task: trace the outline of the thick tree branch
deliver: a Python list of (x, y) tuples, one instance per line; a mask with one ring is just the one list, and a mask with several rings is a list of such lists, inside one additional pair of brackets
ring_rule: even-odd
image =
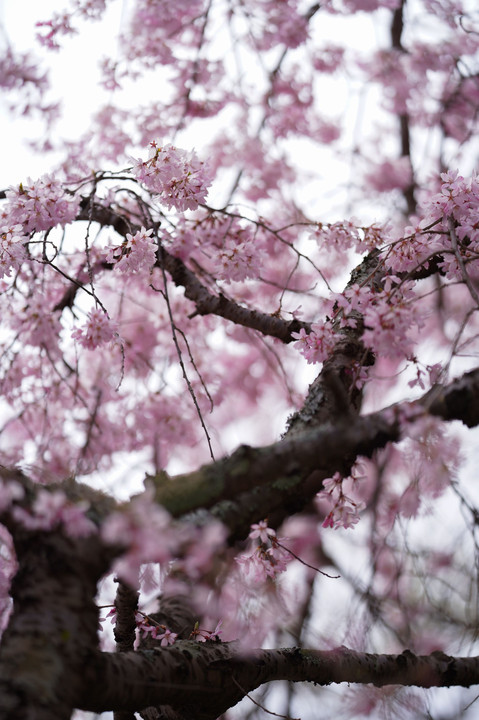
[(258, 448), (242, 446), (229, 457), (202, 467), (191, 473), (170, 478), (164, 474), (148, 478), (155, 485), (155, 500), (177, 517), (201, 508), (208, 508), (226, 524), (235, 537), (257, 519), (266, 507), (270, 521), (281, 513), (283, 520), (286, 506), (288, 514), (302, 510), (321, 488), (323, 479), (331, 476), (337, 471), (348, 472), (348, 465), (359, 455), (370, 457), (374, 451), (399, 438), (401, 418), (407, 413), (409, 419), (423, 415), (425, 411), (445, 420), (459, 419), (468, 427), (479, 425), (479, 368), (453, 381), (447, 386), (438, 385), (414, 403), (398, 404), (369, 415), (346, 418), (333, 425), (329, 424), (293, 435), (269, 446)]
[(393, 684), (406, 686), (431, 687), (470, 686), (479, 683), (479, 657), (455, 658), (439, 652), (426, 656), (419, 656), (407, 650), (398, 655), (361, 653), (342, 647), (330, 651), (308, 650), (296, 648), (247, 652), (241, 650), (236, 643), (209, 643), (200, 645), (192, 641), (182, 641), (169, 648), (120, 655), (96, 654), (90, 661), (90, 670), (95, 680), (89, 694), (78, 699), (80, 709), (98, 712), (120, 708), (138, 710), (145, 701), (151, 706), (167, 704), (185, 716), (201, 720), (213, 720), (237, 702), (247, 693), (264, 683), (279, 680), (295, 682), (313, 682), (320, 685), (335, 683), (370, 683), (380, 687)]
[[(178, 519), (195, 512), (195, 521), (202, 523), (215, 516), (229, 528), (231, 540), (246, 537), (250, 524), (267, 513), (271, 523), (278, 526), (287, 514), (301, 511), (322, 488), (323, 480), (338, 471), (348, 473), (350, 465), (358, 455), (371, 456), (373, 452), (398, 439), (400, 434), (400, 421), (406, 414), (409, 419), (429, 413), (445, 420), (460, 420), (468, 427), (479, 425), (479, 367), (445, 386), (437, 385), (414, 403), (397, 404), (366, 416), (345, 417), (334, 424), (329, 423), (289, 436), (271, 445), (257, 448), (242, 445), (231, 456), (203, 466), (192, 472), (171, 477), (164, 473), (147, 477), (147, 482), (154, 486), (155, 500)], [(68, 479), (61, 487), (72, 501), (87, 499), (91, 506), (89, 515), (97, 524), (122, 504), (87, 486)], [(27, 480), (14, 472), (14, 478), (30, 487)], [(1, 476), (7, 479), (10, 471), (2, 469)]]

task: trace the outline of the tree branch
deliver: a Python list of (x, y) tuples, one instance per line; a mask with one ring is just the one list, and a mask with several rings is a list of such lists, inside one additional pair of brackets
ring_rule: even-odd
[(361, 653), (342, 647), (327, 651), (294, 648), (246, 652), (235, 643), (211, 643), (199, 644), (192, 641), (180, 641), (170, 648), (117, 655), (102, 652), (91, 658), (89, 668), (96, 679), (90, 693), (78, 699), (80, 709), (98, 712), (123, 708), (137, 711), (146, 700), (150, 706), (168, 705), (187, 717), (193, 717), (197, 720), (213, 720), (251, 691), (264, 683), (279, 680), (294, 682), (313, 682), (322, 686), (334, 683), (349, 683), (372, 684), (379, 687), (394, 684), (405, 686), (430, 687), (470, 686), (479, 683), (479, 657), (452, 657), (438, 651), (427, 656), (419, 656), (407, 650), (398, 655)]
[[(176, 286), (185, 288), (185, 297), (195, 303), (197, 315), (213, 314), (248, 328), (259, 331), (264, 335), (277, 338), (286, 343), (293, 341), (292, 333), (298, 332), (302, 328), (310, 332), (310, 324), (296, 319), (288, 321), (281, 318), (244, 307), (220, 294), (216, 295), (210, 292), (206, 286), (202, 284), (193, 271), (189, 269), (181, 259), (172, 255), (163, 247), (158, 255), (157, 265), (163, 267), (170, 275), (172, 280)], [(112, 226), (121, 236), (125, 237), (127, 233), (133, 234), (139, 230), (139, 226), (133, 225), (125, 218), (111, 209), (90, 201), (90, 198), (85, 198), (77, 220), (83, 220), (96, 222), (103, 226)], [(60, 308), (72, 302), (72, 294), (84, 283), (80, 280), (75, 288), (69, 288), (64, 299), (60, 300), (56, 307)], [(113, 269), (111, 264), (102, 263), (101, 268), (107, 270)]]
[(229, 457), (204, 466), (193, 472), (171, 478), (163, 474), (149, 477), (155, 488), (155, 500), (176, 517), (204, 508), (208, 509), (229, 527), (232, 538), (244, 537), (251, 523), (257, 520), (267, 510), (270, 523), (279, 524), (285, 516), (303, 509), (322, 487), (322, 481), (337, 471), (347, 473), (351, 464), (358, 455), (370, 457), (375, 450), (399, 439), (401, 418), (407, 413), (408, 420), (421, 416), (426, 412), (446, 420), (459, 419), (468, 427), (479, 425), (479, 368), (453, 381), (447, 386), (438, 385), (413, 403), (397, 404), (370, 415), (344, 419), (333, 425), (327, 424), (293, 435), (271, 445), (259, 448), (241, 446)]

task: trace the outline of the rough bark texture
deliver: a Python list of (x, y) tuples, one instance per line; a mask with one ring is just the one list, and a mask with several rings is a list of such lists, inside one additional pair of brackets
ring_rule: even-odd
[(11, 588), (14, 606), (9, 625), (2, 637), (0, 657), (0, 717), (18, 720), (36, 718), (57, 720), (69, 718), (79, 698), (86, 692), (85, 674), (92, 648), (97, 647), (98, 611), (94, 601), (98, 579), (107, 569), (109, 563), (96, 538), (74, 543), (57, 533), (33, 533), (10, 526), (15, 543), (19, 567)]
[(379, 686), (394, 684), (423, 687), (468, 686), (479, 683), (479, 658), (454, 658), (441, 653), (419, 656), (407, 650), (398, 655), (388, 655), (361, 653), (342, 647), (329, 651), (304, 650), (297, 648), (243, 652), (236, 643), (211, 643), (199, 644), (193, 641), (180, 641), (170, 648), (119, 655), (104, 653), (95, 655), (91, 660), (98, 680), (82, 706), (85, 710), (100, 711), (120, 707), (134, 710), (145, 699), (151, 705), (169, 705), (181, 714), (193, 720), (213, 720), (241, 699), (244, 695), (264, 683), (279, 680), (327, 685), (334, 683), (369, 683)]

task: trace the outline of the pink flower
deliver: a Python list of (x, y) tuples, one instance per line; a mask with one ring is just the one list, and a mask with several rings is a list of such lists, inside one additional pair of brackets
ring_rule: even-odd
[(36, 181), (28, 180), (29, 185), (21, 183), (18, 187), (8, 189), (6, 194), (9, 201), (6, 210), (9, 224), (18, 224), (22, 226), (24, 234), (48, 230), (59, 224), (63, 226), (73, 221), (77, 215), (81, 197), (66, 192), (61, 183), (50, 175), (45, 175)]
[(110, 248), (106, 258), (107, 262), (115, 264), (115, 269), (123, 273), (129, 273), (134, 274), (143, 271), (150, 272), (156, 261), (157, 245), (151, 239), (152, 229), (146, 230), (143, 226), (135, 235), (127, 234), (125, 242), (120, 246)]
[(217, 642), (221, 640), (219, 636), (222, 632), (221, 628), (222, 620), (220, 620), (213, 631), (209, 631), (197, 628), (193, 631), (193, 635), (198, 642), (205, 642), (208, 640)]
[(275, 530), (267, 526), (267, 520), (263, 520), (256, 524), (251, 524), (251, 531), (248, 536), (249, 538), (253, 539), (260, 538), (261, 542), (267, 544), (271, 537), (276, 536)]
[(18, 270), (26, 257), (24, 245), (28, 240), (28, 236), (24, 235), (22, 225), (18, 224), (0, 227), (0, 278), (10, 274), (12, 269)]
[(177, 638), (177, 633), (174, 633), (167, 628), (162, 634), (155, 634), (156, 639), (161, 641), (160, 644), (164, 647), (174, 644)]
[(371, 171), (365, 175), (365, 179), (373, 189), (379, 192), (388, 192), (397, 189), (402, 190), (406, 188), (411, 184), (412, 178), (412, 174), (411, 165), (409, 157), (401, 157), (393, 160), (389, 160), (374, 165)]
[(174, 207), (177, 211), (193, 210), (206, 200), (207, 188), (211, 184), (211, 180), (207, 174), (205, 165), (198, 157), (194, 151), (187, 152), (170, 144), (159, 146), (154, 140), (150, 145), (150, 158), (146, 161), (136, 160), (133, 169), (133, 175), (150, 190), (160, 196), (160, 200), (170, 208)]
[(331, 323), (326, 321), (323, 325), (318, 323), (312, 325), (312, 331), (309, 335), (302, 327), (299, 333), (292, 333), (292, 337), (298, 339), (294, 346), (299, 349), (301, 353), (309, 363), (323, 362), (331, 353), (335, 347), (337, 338)]
[(85, 513), (89, 506), (87, 502), (76, 504), (71, 503), (62, 491), (51, 491), (40, 489), (30, 511), (20, 507), (15, 507), (13, 513), (16, 519), (26, 528), (30, 530), (51, 530), (60, 525), (64, 526), (65, 533), (71, 537), (79, 537), (86, 536), (95, 531), (95, 525), (86, 517)]
[(118, 327), (117, 323), (112, 321), (104, 311), (99, 308), (94, 308), (88, 314), (86, 323), (80, 328), (76, 328), (72, 333), (72, 338), (78, 341), (85, 348), (92, 350), (103, 344), (110, 342), (118, 338)]

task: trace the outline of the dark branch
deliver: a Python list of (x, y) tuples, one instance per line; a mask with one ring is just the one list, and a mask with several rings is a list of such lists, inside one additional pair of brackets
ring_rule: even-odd
[[(274, 337), (288, 343), (293, 340), (292, 333), (298, 332), (302, 328), (310, 332), (310, 324), (295, 319), (288, 321), (272, 315), (244, 307), (220, 294), (215, 296), (185, 264), (181, 259), (172, 255), (162, 248), (157, 261), (158, 266), (162, 266), (170, 275), (172, 280), (176, 286), (185, 288), (185, 297), (195, 303), (197, 315), (213, 314), (248, 328), (259, 331), (264, 335)], [(138, 226), (131, 225), (124, 217), (110, 209), (95, 203), (86, 202), (76, 219), (96, 222), (103, 226), (111, 226), (124, 238), (128, 232), (133, 234), (139, 230)], [(61, 308), (72, 303), (72, 295), (83, 283), (79, 281), (77, 287), (69, 289), (67, 293), (68, 297), (58, 303), (57, 308)], [(113, 266), (103, 262), (101, 269), (111, 270)]]
[(96, 679), (89, 694), (79, 699), (81, 709), (99, 712), (121, 708), (136, 710), (146, 701), (152, 706), (166, 704), (188, 717), (193, 717), (197, 720), (214, 720), (249, 692), (266, 682), (285, 680), (292, 682), (311, 682), (321, 685), (336, 683), (370, 683), (380, 687), (393, 684), (405, 686), (430, 687), (470, 686), (479, 683), (479, 657), (457, 658), (437, 652), (427, 656), (419, 656), (407, 650), (398, 655), (361, 653), (342, 647), (330, 651), (304, 650), (298, 648), (244, 652), (234, 643), (211, 643), (200, 645), (191, 641), (182, 641), (167, 649), (123, 655), (106, 654), (98, 655), (90, 662), (90, 669)]

